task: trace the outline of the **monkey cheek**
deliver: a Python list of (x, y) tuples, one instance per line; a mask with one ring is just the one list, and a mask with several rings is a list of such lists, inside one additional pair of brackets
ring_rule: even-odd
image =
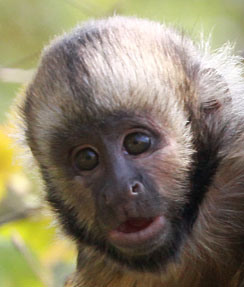
[(133, 252), (137, 254), (137, 252), (143, 253), (147, 253), (151, 251), (158, 246), (160, 240), (161, 243), (162, 236), (165, 232), (166, 220), (164, 216), (159, 216), (154, 218), (153, 218), (149, 224), (140, 230), (135, 230), (134, 232), (131, 230), (126, 232), (123, 228), (118, 228), (109, 232), (108, 235), (108, 239), (112, 245), (118, 248), (127, 253), (128, 252), (133, 254)]

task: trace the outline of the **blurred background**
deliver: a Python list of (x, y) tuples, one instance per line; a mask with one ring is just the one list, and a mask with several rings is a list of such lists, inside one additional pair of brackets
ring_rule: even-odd
[(17, 154), (24, 153), (20, 146), (14, 145), (12, 140), (9, 136), (10, 130), (9, 118), (14, 117), (10, 108), (14, 99), (30, 79), (37, 66), (39, 57), (42, 49), (54, 36), (69, 30), (78, 23), (91, 18), (99, 18), (115, 14), (130, 15), (145, 17), (162, 22), (172, 23), (184, 30), (194, 38), (198, 38), (199, 32), (203, 31), (205, 35), (212, 33), (212, 46), (214, 50), (227, 41), (236, 42), (235, 51), (240, 54), (244, 49), (244, 0), (114, 0), (0, 0), (0, 287), (36, 287), (45, 286), (52, 287), (61, 286), (67, 275), (74, 270), (75, 262), (75, 249), (71, 242), (63, 237), (55, 228), (48, 210), (43, 206), (41, 185), (31, 165), (23, 163)]

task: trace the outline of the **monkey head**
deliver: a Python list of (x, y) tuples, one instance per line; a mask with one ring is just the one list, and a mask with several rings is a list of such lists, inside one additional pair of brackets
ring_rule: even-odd
[(220, 151), (224, 141), (222, 136), (229, 118), (222, 118), (223, 103), (227, 98), (228, 90), (217, 72), (202, 63), (202, 55), (189, 39), (171, 28), (152, 22), (130, 18), (113, 17), (106, 20), (95, 21), (74, 29), (71, 33), (58, 38), (44, 51), (38, 71), (27, 89), (22, 109), (26, 139), (39, 166), (46, 188), (47, 199), (53, 208), (66, 232), (85, 248), (93, 248), (108, 259), (131, 269), (151, 271), (164, 269), (169, 263), (179, 260), (182, 248), (191, 234), (198, 216), (199, 207), (214, 178), (221, 158)]

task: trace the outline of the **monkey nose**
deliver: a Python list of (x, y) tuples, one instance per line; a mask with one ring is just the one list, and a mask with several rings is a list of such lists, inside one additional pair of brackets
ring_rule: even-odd
[(144, 192), (144, 188), (143, 184), (138, 181), (134, 181), (131, 183), (127, 182), (127, 184), (122, 185), (115, 191), (111, 190), (107, 190), (103, 195), (104, 201), (106, 205), (110, 205), (117, 208), (117, 206), (122, 206), (127, 203), (134, 199), (138, 198), (138, 196)]

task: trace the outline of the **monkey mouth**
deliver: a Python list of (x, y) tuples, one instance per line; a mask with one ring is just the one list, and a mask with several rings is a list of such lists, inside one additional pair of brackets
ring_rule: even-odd
[(116, 229), (109, 232), (109, 239), (111, 243), (119, 247), (130, 248), (137, 247), (141, 245), (146, 245), (154, 240), (161, 233), (165, 226), (165, 220), (163, 216), (159, 216), (152, 218), (130, 218), (118, 226)]

